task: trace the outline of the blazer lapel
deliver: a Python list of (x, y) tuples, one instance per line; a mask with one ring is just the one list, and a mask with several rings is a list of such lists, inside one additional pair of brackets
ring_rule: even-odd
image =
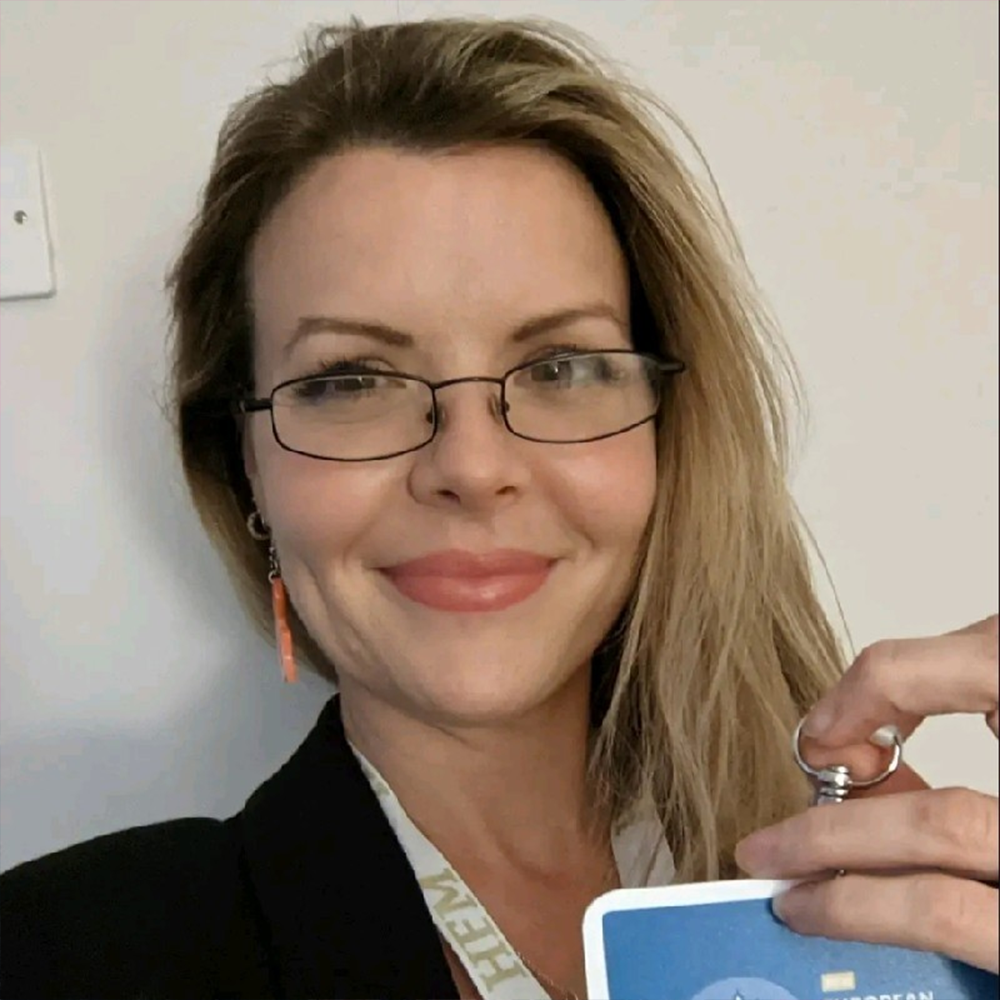
[(253, 794), (237, 819), (245, 847), (246, 867), (270, 943), (274, 969), (283, 997), (457, 998), (458, 994), (416, 878), (345, 738), (336, 695), (324, 708), (311, 734), (285, 765)]

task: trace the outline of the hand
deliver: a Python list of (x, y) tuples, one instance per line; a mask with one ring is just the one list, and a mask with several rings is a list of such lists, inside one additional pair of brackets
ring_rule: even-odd
[[(753, 877), (817, 879), (793, 888), (773, 901), (776, 915), (799, 933), (898, 945), (940, 953), (998, 973), (998, 799), (964, 788), (931, 790), (910, 769), (902, 769), (884, 784), (841, 803), (817, 807), (751, 835), (737, 846), (736, 863)], [(939, 637), (874, 643), (860, 655), (835, 688), (816, 704), (805, 725), (804, 751), (814, 766), (846, 762), (859, 778), (879, 767), (874, 758), (886, 756), (867, 741), (880, 726), (896, 725), (905, 739), (928, 716), (953, 713), (982, 713), (995, 736), (998, 732), (998, 620), (996, 616)], [(839, 878), (822, 878), (840, 869), (848, 872)]]

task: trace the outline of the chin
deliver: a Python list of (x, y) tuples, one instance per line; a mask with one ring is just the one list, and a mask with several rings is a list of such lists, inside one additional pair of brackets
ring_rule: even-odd
[[(456, 669), (443, 673), (441, 663), (458, 663), (457, 659), (449, 657), (419, 666), (415, 665), (411, 674), (405, 677), (395, 674), (395, 685), (404, 699), (418, 711), (439, 720), (453, 723), (484, 724), (509, 721), (528, 714), (562, 691), (569, 689), (577, 674), (573, 669), (553, 673), (552, 660), (532, 662), (524, 658), (500, 657), (479, 658), (478, 663), (466, 657)], [(518, 666), (511, 670), (512, 662)]]
[[(615, 605), (593, 584), (578, 590), (548, 587), (513, 606), (497, 612), (454, 613), (433, 609), (401, 598), (390, 585), (378, 586), (362, 600), (354, 598), (366, 611), (354, 617), (361, 626), (352, 630), (363, 642), (353, 656), (338, 657), (334, 640), (330, 643), (333, 662), (356, 662), (357, 679), (373, 694), (407, 713), (444, 724), (488, 725), (518, 719), (563, 696), (579, 698), (588, 686), (591, 655), (613, 621)], [(567, 614), (566, 608), (587, 608), (586, 613)]]

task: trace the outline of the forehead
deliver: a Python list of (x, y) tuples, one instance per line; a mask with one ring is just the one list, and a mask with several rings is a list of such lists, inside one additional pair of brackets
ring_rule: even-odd
[(318, 162), (274, 211), (256, 238), (248, 261), (258, 337), (279, 338), (302, 313), (336, 312), (398, 325), (420, 334), (468, 322), (511, 327), (528, 316), (603, 298), (627, 314), (627, 268), (611, 224), (592, 188), (575, 168), (549, 151), (521, 145), (432, 153), (379, 149), (352, 150)]

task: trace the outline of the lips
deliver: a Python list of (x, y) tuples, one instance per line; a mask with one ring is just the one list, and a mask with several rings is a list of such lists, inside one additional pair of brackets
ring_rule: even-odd
[(420, 604), (440, 610), (457, 612), (498, 611), (524, 601), (540, 589), (546, 581), (556, 560), (529, 551), (506, 549), (479, 554), (455, 549), (431, 553), (413, 560), (382, 568), (381, 572), (404, 596)]

